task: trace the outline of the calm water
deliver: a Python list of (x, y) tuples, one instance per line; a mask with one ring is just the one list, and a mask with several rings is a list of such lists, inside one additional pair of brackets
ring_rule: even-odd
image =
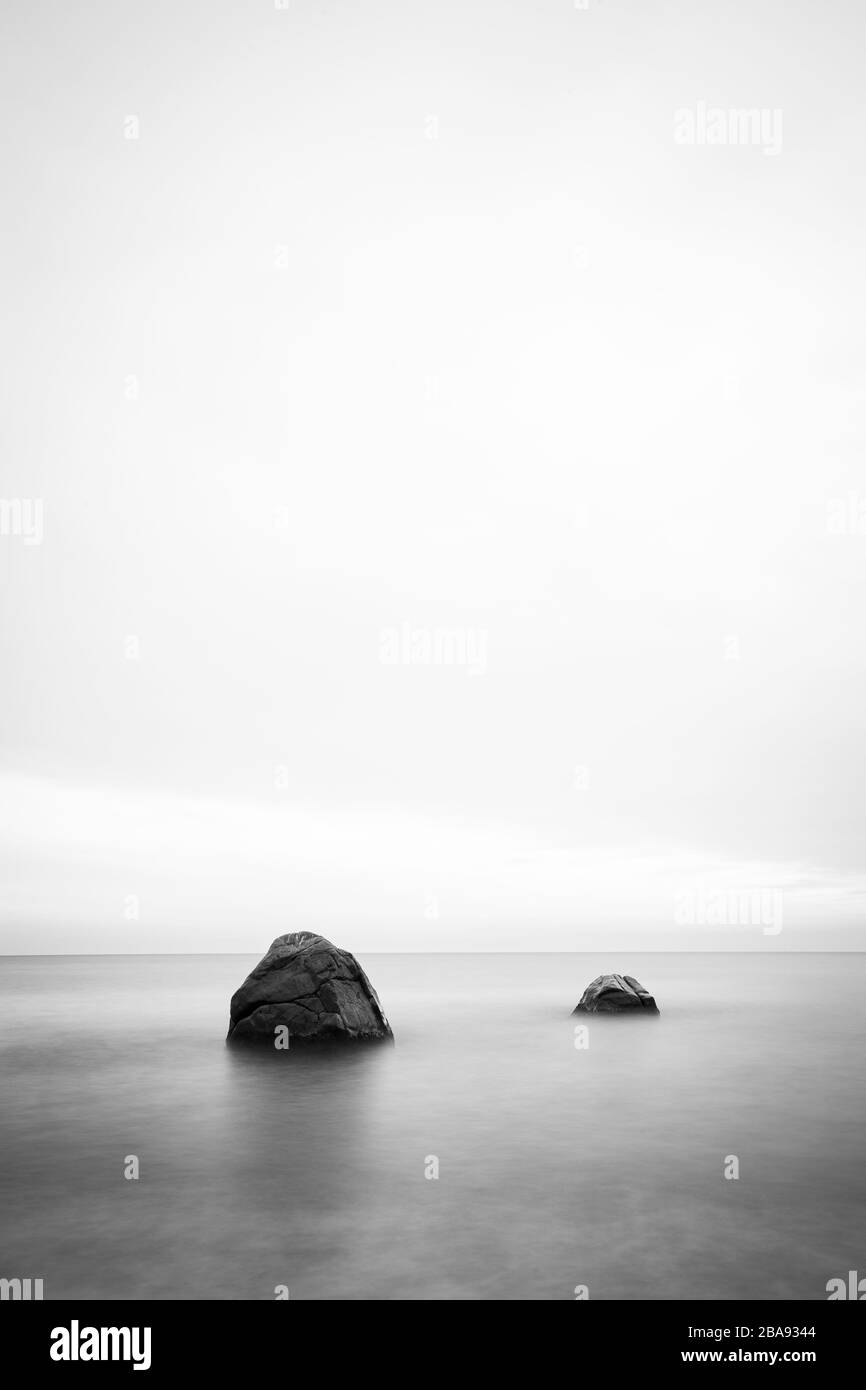
[[(570, 1299), (583, 1283), (593, 1298), (822, 1299), (828, 1278), (866, 1267), (866, 1115), (864, 1109), (866, 955), (641, 955), (363, 956), (395, 1031), (397, 1046), (349, 1049), (339, 1054), (241, 1052), (224, 1046), (229, 998), (258, 956), (11, 958), (0, 959), (0, 1114), (2, 1122), (0, 1277), (44, 1277), (47, 1297), (268, 1299), (285, 1283), (293, 1299)], [(661, 1019), (590, 1020), (589, 1049), (576, 1050), (571, 1010), (589, 980), (611, 968), (633, 974), (657, 996)], [(725, 1155), (739, 1156), (740, 1180), (723, 1178)], [(124, 1158), (140, 1158), (140, 1181), (123, 1179)], [(428, 1155), (439, 1158), (439, 1180), (424, 1178)]]

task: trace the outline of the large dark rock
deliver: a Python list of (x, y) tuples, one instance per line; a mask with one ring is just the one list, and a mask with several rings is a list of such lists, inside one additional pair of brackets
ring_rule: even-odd
[(289, 1028), (289, 1045), (324, 1041), (393, 1040), (393, 1034), (372, 985), (354, 957), (317, 933), (302, 931), (279, 936), (231, 999), (228, 1041), (252, 1041), (275, 1045), (275, 1031), (281, 1024)]
[(654, 999), (634, 977), (615, 974), (599, 975), (586, 989), (573, 1014), (614, 1013), (659, 1015), (659, 1011)]

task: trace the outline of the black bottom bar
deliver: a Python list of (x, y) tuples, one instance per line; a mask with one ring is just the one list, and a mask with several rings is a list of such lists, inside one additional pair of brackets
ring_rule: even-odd
[[(279, 1302), (6, 1302), (0, 1304), (5, 1366), (14, 1357), (20, 1375), (33, 1371), (57, 1377), (127, 1373), (159, 1379), (187, 1372), (261, 1379), (270, 1373), (296, 1378), (304, 1373), (303, 1362), (325, 1374), (339, 1370), (342, 1350), (352, 1356), (348, 1342), (367, 1347), (369, 1375), (380, 1373), (393, 1358), (393, 1379), (404, 1381), (414, 1375), (412, 1365), (420, 1355), (427, 1377), (441, 1355), (444, 1374), (454, 1375), (454, 1334), (483, 1357), (489, 1376), (491, 1361), (539, 1346), (537, 1323), (521, 1329), (521, 1315), (510, 1312), (508, 1328), (501, 1330), (471, 1301), (463, 1306), (475, 1310), (470, 1324), (462, 1322), (466, 1312), (424, 1314), (417, 1303), (401, 1307), (398, 1323), (365, 1304), (362, 1324), (355, 1329), (352, 1305), (345, 1305), (317, 1331), (317, 1314), (310, 1304)], [(575, 1375), (599, 1370), (625, 1376), (739, 1366), (769, 1371), (794, 1365), (828, 1376), (858, 1363), (864, 1324), (858, 1312), (837, 1302), (706, 1303), (576, 1301), (565, 1316), (545, 1319), (543, 1359), (549, 1366), (562, 1357)], [(418, 1342), (411, 1341), (413, 1317), (419, 1317)], [(403, 1350), (409, 1334), (409, 1365)]]

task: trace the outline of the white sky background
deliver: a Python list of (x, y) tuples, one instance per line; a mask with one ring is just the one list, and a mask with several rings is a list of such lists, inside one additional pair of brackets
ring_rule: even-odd
[[(863, 6), (852, 3), (542, 3), (273, 1), (5, 5), (0, 36), (2, 352), (0, 498), (43, 501), (43, 544), (1, 535), (0, 950), (263, 950), (278, 931), (316, 927), (351, 949), (863, 949), (866, 860), (863, 714), (866, 553)], [(782, 111), (782, 149), (677, 145), (673, 113), (700, 104)], [(784, 931), (681, 924), (674, 906), (684, 893), (749, 890), (784, 894)], [(382, 664), (382, 630), (459, 631), (484, 659), (457, 666)]]

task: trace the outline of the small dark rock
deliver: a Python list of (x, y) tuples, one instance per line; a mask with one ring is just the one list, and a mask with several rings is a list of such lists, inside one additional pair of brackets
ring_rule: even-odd
[(393, 1040), (393, 1035), (373, 987), (355, 958), (317, 933), (302, 931), (279, 936), (231, 999), (228, 1041), (259, 1042), (275, 1046), (275, 1030), (283, 1024), (288, 1030), (290, 1045), (326, 1041)]
[(654, 999), (634, 977), (615, 974), (599, 975), (586, 989), (573, 1013), (618, 1013), (659, 1015), (659, 1010)]

